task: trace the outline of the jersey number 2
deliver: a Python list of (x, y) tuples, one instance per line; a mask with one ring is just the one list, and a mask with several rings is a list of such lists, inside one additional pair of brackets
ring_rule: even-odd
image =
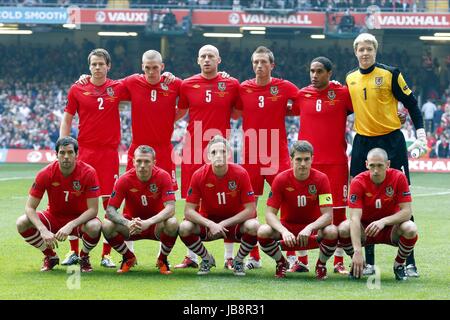
[(96, 100), (99, 102), (98, 108), (99, 110), (103, 110), (104, 109), (103, 105), (104, 101), (102, 97), (100, 97)]

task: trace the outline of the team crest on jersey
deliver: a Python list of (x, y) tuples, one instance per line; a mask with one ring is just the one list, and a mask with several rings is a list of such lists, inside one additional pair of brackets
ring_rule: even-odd
[(221, 91), (225, 91), (226, 89), (226, 83), (224, 82), (218, 82), (218, 89)]
[(312, 195), (316, 194), (317, 192), (316, 186), (313, 184), (311, 185), (309, 185), (308, 188), (308, 192)]
[(168, 87), (165, 83), (161, 83), (161, 85), (160, 85), (162, 90), (167, 91), (168, 91), (169, 88)]
[(228, 187), (230, 191), (234, 191), (237, 187), (236, 182), (233, 180), (228, 182)]
[(74, 180), (73, 183), (73, 189), (76, 191), (80, 191), (81, 187), (80, 181), (78, 180)]
[(393, 186), (390, 186), (386, 187), (386, 188), (385, 192), (388, 197), (392, 197), (394, 193), (394, 191), (392, 187)]
[(111, 97), (115, 96), (114, 95), (114, 91), (112, 87), (108, 87), (106, 90), (108, 95)]
[(277, 95), (279, 91), (278, 87), (276, 86), (271, 86), (270, 89), (270, 93), (273, 95)]
[(381, 86), (383, 82), (383, 77), (375, 77), (375, 83), (377, 86)]
[(154, 193), (158, 192), (158, 188), (156, 184), (150, 184), (149, 189), (152, 193)]
[(334, 90), (329, 90), (327, 96), (328, 94), (328, 98), (331, 100), (334, 100), (336, 98), (336, 94)]

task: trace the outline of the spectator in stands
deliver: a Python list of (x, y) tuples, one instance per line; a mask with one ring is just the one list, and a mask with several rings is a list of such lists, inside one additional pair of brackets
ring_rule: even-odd
[(433, 132), (434, 130), (434, 114), (437, 109), (436, 105), (434, 104), (432, 99), (429, 97), (428, 99), (427, 97), (427, 102), (422, 106), (421, 110), (423, 114), (425, 123), (425, 128), (426, 132)]

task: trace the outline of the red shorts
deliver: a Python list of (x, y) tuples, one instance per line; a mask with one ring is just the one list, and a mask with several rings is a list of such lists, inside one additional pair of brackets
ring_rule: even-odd
[[(279, 173), (284, 171), (290, 168), (290, 164), (289, 160), (281, 161), (280, 162), (277, 168), (269, 168), (268, 166), (257, 164), (241, 164), (247, 171), (249, 175), (253, 190), (257, 196), (262, 195), (264, 191), (264, 179), (271, 185), (274, 179)], [(272, 174), (265, 174), (265, 172), (269, 172)], [(273, 174), (272, 172), (276, 170)]]
[[(229, 242), (233, 242), (240, 243), (242, 236), (240, 229), (242, 225), (243, 224), (240, 224), (236, 225), (227, 227), (228, 231), (229, 230), (226, 234), (226, 238), (223, 238)], [(214, 241), (210, 239), (209, 240), (207, 233), (208, 231), (206, 227), (202, 226), (200, 226), (200, 235), (199, 235), (202, 241)]]
[[(398, 246), (398, 244), (393, 242), (392, 239), (393, 226), (386, 226), (384, 229), (379, 232), (377, 236), (373, 237), (366, 237), (366, 239), (363, 245), (380, 244), (386, 244), (394, 246)], [(365, 230), (366, 228), (370, 223), (363, 223), (362, 225)]]
[[(49, 231), (55, 234), (71, 220), (62, 219), (58, 219), (57, 217), (50, 215), (48, 211), (38, 211), (37, 213), (39, 218)], [(82, 234), (81, 227), (82, 229), (82, 225), (79, 225), (73, 229), (70, 235), (73, 236), (77, 236), (75, 237), (81, 238)], [(97, 217), (93, 219), (92, 220), (96, 219), (100, 221)]]
[(105, 147), (92, 148), (79, 146), (79, 154), (78, 159), (92, 166), (96, 171), (99, 180), (100, 186), (100, 195), (109, 197), (113, 190), (114, 184), (117, 179), (119, 175), (119, 155), (117, 149)]
[[(307, 250), (319, 248), (319, 243), (317, 235), (317, 231), (313, 231), (309, 238), (308, 239), (308, 243), (307, 247), (289, 247), (285, 245), (282, 245), (282, 250), (286, 251), (293, 250)], [(297, 237), (300, 232), (301, 231), (308, 225), (304, 224), (295, 224), (284, 222), (282, 222), (283, 227), (284, 226), (292, 233)]]
[(128, 241), (133, 241), (146, 239), (150, 240), (154, 240), (158, 241), (160, 240), (156, 235), (156, 224), (153, 224), (146, 230), (139, 234), (130, 236), (127, 240)]
[(191, 178), (194, 172), (202, 166), (204, 164), (188, 164), (182, 163), (181, 166), (181, 196), (183, 199), (187, 197), (187, 193), (189, 189)]
[[(176, 178), (176, 168), (174, 163), (172, 160), (172, 152), (173, 148), (171, 144), (165, 146), (155, 146), (149, 145), (155, 150), (156, 160), (156, 166), (164, 170), (170, 174), (174, 191), (178, 190), (178, 186)], [(129, 148), (128, 151), (127, 161), (127, 165), (126, 169), (127, 171), (134, 167), (133, 162), (134, 155), (135, 149), (140, 145), (132, 143)]]
[(324, 173), (328, 176), (332, 193), (333, 201), (333, 207), (338, 208), (347, 207), (348, 186), (349, 174), (348, 164), (315, 164), (313, 163), (312, 167)]

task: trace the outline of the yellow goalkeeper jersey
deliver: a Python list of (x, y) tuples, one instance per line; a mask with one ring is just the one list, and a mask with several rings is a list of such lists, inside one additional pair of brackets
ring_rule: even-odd
[(401, 127), (400, 121), (397, 115), (398, 105), (398, 100), (409, 105), (412, 97), (412, 93), (399, 70), (393, 67), (378, 63), (375, 63), (373, 66), (365, 70), (358, 68), (349, 72), (346, 78), (346, 82), (350, 93), (355, 115), (355, 130), (358, 134), (366, 136), (378, 136), (387, 134)]

